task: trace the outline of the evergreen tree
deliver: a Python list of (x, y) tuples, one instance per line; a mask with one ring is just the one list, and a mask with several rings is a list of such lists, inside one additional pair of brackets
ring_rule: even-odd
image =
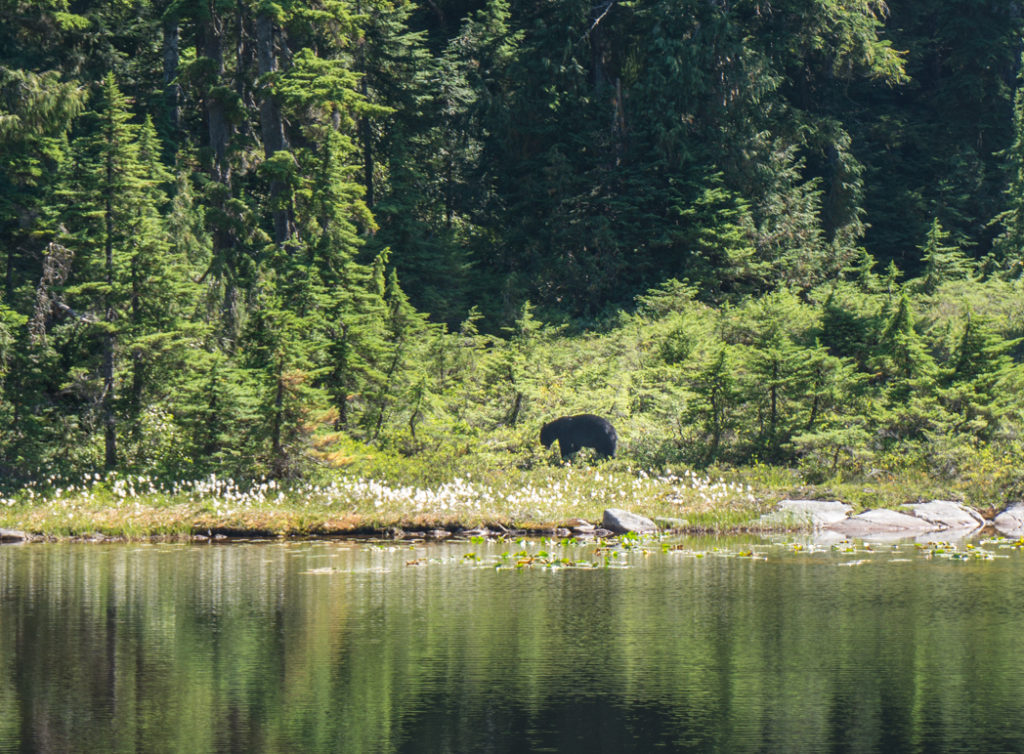
[(890, 14), (885, 33), (893, 48), (905, 51), (907, 80), (891, 88), (855, 86), (845, 93), (860, 113), (856, 152), (865, 165), (864, 178), (865, 246), (884, 264), (891, 259), (912, 275), (919, 274), (918, 246), (937, 215), (956, 243), (973, 242), (975, 255), (985, 255), (996, 231), (985, 225), (1007, 205), (1001, 193), (1006, 185), (1006, 175), (999, 167), (998, 153), (1012, 142), (1013, 77), (1017, 70), (1022, 17), (1010, 4), (954, 0), (940, 8), (925, 0), (909, 0), (888, 4)]
[(325, 395), (316, 385), (315, 352), (323, 346), (310, 334), (316, 332), (314, 320), (290, 308), (281, 293), (278, 279), (270, 278), (261, 282), (259, 297), (248, 324), (245, 340), (248, 345), (245, 361), (258, 386), (258, 408), (260, 420), (256, 436), (263, 444), (267, 471), (276, 478), (300, 475), (308, 458), (316, 425), (326, 406)]
[[(61, 242), (75, 255), (66, 295), (70, 323), (83, 350), (73, 359), (82, 376), (70, 389), (85, 400), (84, 410), (96, 412), (103, 435), (103, 465), (110, 470), (119, 464), (119, 433), (123, 439), (125, 420), (138, 419), (146, 365), (151, 364), (156, 341), (170, 336), (165, 328), (179, 304), (180, 293), (161, 214), (168, 201), (161, 186), (171, 178), (159, 163), (155, 132), (149, 121), (142, 127), (131, 126), (128, 102), (110, 74), (99, 88), (88, 131), (72, 143), (72, 159), (58, 212)], [(127, 396), (122, 396), (127, 375), (137, 375)], [(130, 354), (128, 366), (123, 362), (126, 352)]]
[(1019, 278), (1024, 269), (1024, 55), (1022, 55), (1017, 76), (1017, 86), (1014, 96), (1012, 122), (1013, 136), (1011, 145), (1001, 153), (1005, 164), (1004, 168), (1008, 178), (1004, 193), (1005, 209), (996, 216), (992, 223), (1001, 230), (993, 244), (993, 254), (998, 265), (1009, 275)]
[(851, 360), (837, 358), (818, 345), (811, 352), (806, 368), (809, 376), (806, 395), (811, 400), (806, 426), (797, 429), (789, 440), (800, 459), (803, 467), (823, 481), (826, 475), (835, 475), (840, 469), (840, 463), (855, 469), (869, 455), (867, 449), (871, 440), (868, 403), (864, 395), (865, 374), (859, 373)]
[(705, 451), (702, 463), (709, 464), (722, 460), (723, 452), (723, 443), (728, 441), (738, 422), (737, 410), (740, 402), (735, 365), (735, 358), (730, 347), (723, 345), (710, 362), (703, 366), (693, 379), (692, 388), (695, 398), (688, 408), (686, 419), (702, 428)]
[(927, 293), (934, 293), (940, 284), (947, 281), (969, 278), (973, 267), (972, 263), (955, 244), (950, 246), (950, 234), (943, 229), (938, 219), (934, 218), (924, 245), (920, 247), (923, 272), (921, 283), (923, 291)]
[(962, 333), (948, 369), (944, 370), (940, 395), (942, 402), (957, 419), (953, 429), (984, 441), (992, 439), (1013, 410), (1013, 401), (1010, 397), (1008, 387), (1020, 370), (1020, 366), (1014, 363), (1008, 353), (1019, 341), (1005, 339), (998, 334), (982, 319), (968, 311)]
[(751, 329), (746, 357), (750, 396), (748, 400), (755, 407), (759, 429), (753, 445), (758, 457), (768, 461), (778, 461), (793, 432), (813, 422), (814, 407), (811, 400), (812, 365), (821, 359), (820, 353), (797, 342), (811, 322), (807, 313), (792, 294), (780, 292), (765, 297), (752, 305), (753, 312), (745, 318)]
[(176, 474), (201, 476), (209, 473), (236, 475), (243, 478), (257, 473), (253, 450), (261, 442), (259, 389), (253, 371), (235, 365), (225, 354), (217, 350), (200, 349), (194, 354), (190, 380), (185, 382), (174, 406), (176, 423), (182, 426), (189, 450), (181, 468), (173, 469)]
[(832, 285), (822, 305), (820, 341), (830, 354), (839, 358), (852, 358), (860, 371), (867, 372), (869, 359), (874, 345), (873, 340), (877, 330), (877, 313), (873, 309), (872, 297), (858, 290), (850, 284), (838, 283)]
[[(371, 390), (369, 397), (368, 428), (372, 439), (377, 440), (390, 416), (402, 412), (417, 404), (423, 378), (423, 365), (415, 359), (417, 343), (429, 330), (425, 316), (414, 309), (399, 285), (396, 271), (392, 268), (388, 274), (384, 295), (386, 310), (384, 336), (386, 347), (379, 371), (381, 379)], [(378, 258), (378, 269), (374, 272), (379, 280), (387, 260), (385, 253)], [(410, 428), (415, 427), (415, 413), (410, 420)]]
[(921, 337), (915, 329), (915, 318), (913, 305), (907, 292), (902, 290), (887, 315), (876, 342), (877, 353), (876, 363), (881, 379), (889, 388), (894, 400), (900, 400), (916, 389), (925, 388), (935, 378), (936, 370), (934, 361), (927, 351)]
[(82, 110), (86, 92), (77, 86), (77, 82), (64, 80), (59, 71), (52, 70), (39, 72), (9, 68), (0, 65), (0, 238), (4, 239), (5, 254), (0, 260), (3, 270), (3, 296), (11, 304), (29, 305), (27, 299), (40, 272), (41, 220), (47, 206), (52, 201), (53, 181), (66, 154), (66, 136), (72, 121)]
[(495, 424), (515, 427), (529, 411), (531, 402), (538, 396), (547, 378), (546, 372), (539, 362), (538, 357), (541, 347), (558, 333), (558, 329), (547, 326), (534, 316), (532, 304), (524, 302), (519, 315), (511, 327), (503, 328), (508, 337), (496, 343), (489, 356), (485, 369), (488, 376), (489, 388), (495, 402)]
[(906, 289), (902, 290), (895, 301), (891, 303), (877, 340), (875, 357), (876, 379), (881, 384), (883, 401), (877, 421), (878, 432), (883, 445), (890, 446), (894, 443), (924, 440), (930, 432), (944, 429), (946, 418), (941, 408), (936, 402), (935, 383), (938, 373), (934, 360), (928, 352), (923, 339), (916, 330), (914, 309)]

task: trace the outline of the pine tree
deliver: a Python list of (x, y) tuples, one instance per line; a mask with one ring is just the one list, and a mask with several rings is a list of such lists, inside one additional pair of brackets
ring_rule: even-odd
[(325, 407), (325, 396), (317, 386), (314, 356), (321, 344), (313, 335), (316, 331), (314, 320), (295, 311), (282, 294), (279, 278), (269, 277), (260, 282), (259, 296), (245, 332), (246, 349), (244, 363), (258, 386), (258, 408), (260, 420), (256, 438), (264, 442), (264, 456), (267, 469), (274, 478), (299, 476), (308, 457), (319, 414)]
[[(372, 423), (370, 430), (372, 439), (378, 440), (390, 415), (402, 412), (418, 402), (419, 385), (423, 379), (424, 366), (415, 359), (417, 341), (424, 337), (430, 329), (425, 316), (414, 309), (398, 282), (397, 272), (392, 268), (388, 274), (384, 295), (386, 310), (384, 336), (386, 350), (380, 370), (381, 378), (371, 398), (371, 411), (368, 416)], [(414, 427), (415, 421), (413, 417), (409, 426)], [(386, 255), (381, 261), (386, 263)]]
[(175, 420), (183, 429), (188, 442), (185, 468), (175, 469), (175, 473), (199, 476), (211, 473), (235, 475), (242, 477), (253, 475), (257, 469), (253, 461), (253, 449), (261, 441), (259, 392), (254, 373), (233, 363), (229, 357), (217, 350), (199, 349), (190, 368), (191, 379), (185, 382), (175, 404)]
[(754, 444), (759, 458), (769, 461), (780, 461), (782, 447), (797, 428), (804, 426), (813, 410), (808, 397), (814, 350), (802, 346), (795, 340), (803, 334), (800, 330), (807, 327), (807, 313), (801, 310), (798, 300), (790, 294), (779, 292), (765, 297), (752, 306), (753, 311), (744, 318), (752, 330), (746, 356), (750, 401), (756, 409), (760, 430)]
[[(376, 230), (376, 222), (364, 200), (365, 188), (355, 181), (357, 148), (350, 131), (335, 127), (334, 113), (343, 124), (345, 99), (314, 99), (294, 84), (306, 74), (300, 64), (292, 74), (301, 78), (287, 81), (284, 89), (287, 107), (322, 107), (324, 117), (306, 126), (309, 145), (296, 151), (298, 179), (293, 196), (300, 252), (290, 261), (294, 270), (302, 265), (303, 271), (295, 280), (294, 304), (311, 316), (314, 310), (321, 312), (315, 327), (324, 344), (322, 354), (317, 357), (318, 383), (326, 390), (335, 413), (334, 428), (350, 432), (359, 422), (352, 422), (352, 411), (363, 412), (363, 396), (368, 386), (380, 380), (379, 366), (385, 359), (385, 311), (383, 278), (375, 282), (371, 268), (360, 261), (365, 242), (364, 232)], [(355, 79), (341, 78), (337, 95), (342, 95)]]
[(923, 275), (921, 281), (922, 290), (926, 293), (934, 293), (942, 282), (966, 279), (971, 277), (973, 265), (956, 244), (950, 244), (951, 236), (945, 231), (937, 218), (934, 218), (924, 245), (919, 247), (923, 266)]
[(735, 359), (729, 346), (723, 345), (712, 359), (693, 378), (691, 388), (695, 397), (687, 409), (686, 420), (701, 427), (704, 434), (706, 450), (701, 462), (709, 464), (719, 461), (723, 455), (723, 445), (737, 425), (737, 410), (740, 399), (735, 369)]
[[(110, 74), (99, 88), (88, 131), (72, 144), (72, 160), (58, 211), (62, 242), (75, 255), (72, 271), (66, 291), (67, 311), (84, 350), (75, 358), (82, 370), (80, 386), (69, 386), (75, 392), (88, 385), (103, 434), (103, 464), (108, 470), (119, 466), (119, 434), (123, 438), (126, 420), (138, 419), (145, 365), (153, 359), (145, 350), (153, 345), (179, 303), (180, 290), (169, 282), (177, 277), (168, 254), (168, 241), (161, 215), (168, 201), (162, 187), (171, 177), (159, 163), (155, 131), (148, 120), (142, 128), (131, 125), (128, 103)], [(126, 397), (122, 397), (126, 376), (134, 372), (139, 376)], [(128, 366), (124, 363), (125, 353), (130, 353)]]
[(543, 344), (557, 334), (558, 328), (549, 327), (534, 316), (532, 305), (527, 301), (521, 307), (519, 316), (511, 327), (504, 328), (507, 337), (492, 350), (487, 367), (491, 393), (496, 396), (498, 419), (497, 423), (515, 427), (529, 410), (531, 401), (536, 398), (544, 382), (544, 374), (539, 363), (538, 354)]
[(1012, 120), (1013, 138), (1011, 145), (1001, 153), (1008, 176), (1007, 186), (1004, 190), (1004, 203), (1007, 207), (993, 219), (993, 224), (1002, 230), (993, 243), (993, 253), (999, 266), (1013, 277), (1020, 277), (1024, 270), (1024, 54), (1022, 54), (1017, 76), (1017, 87), (1014, 95)]
[(83, 109), (86, 93), (73, 81), (65, 81), (58, 71), (33, 72), (0, 65), (0, 238), (4, 239), (5, 252), (0, 264), (3, 268), (3, 292), (9, 304), (14, 304), (16, 295), (27, 295), (38, 278), (39, 266), (36, 259), (40, 244), (38, 235), (45, 207), (52, 202), (53, 181), (66, 154), (66, 136), (73, 120)]
[(922, 338), (915, 329), (915, 317), (913, 305), (907, 292), (903, 289), (891, 308), (877, 337), (876, 348), (876, 363), (881, 378), (889, 388), (895, 400), (903, 398), (916, 389), (925, 387), (935, 378), (936, 368), (934, 361), (927, 351)]
[(795, 428), (789, 440), (803, 467), (823, 480), (826, 475), (837, 474), (842, 460), (846, 466), (855, 466), (866, 457), (866, 448), (871, 438), (868, 420), (869, 411), (864, 388), (867, 376), (858, 369), (853, 359), (836, 357), (818, 342), (809, 350), (804, 368), (807, 379), (803, 387), (804, 408), (807, 412), (806, 424)]
[(509, 28), (509, 9), (506, 0), (495, 0), (465, 18), (457, 34), (449, 40), (436, 60), (428, 59), (418, 37), (392, 35), (391, 54), (382, 43), (377, 57), (387, 52), (381, 69), (392, 76), (403, 66), (417, 71), (383, 87), (384, 82), (369, 84), (395, 111), (383, 130), (379, 148), (387, 163), (388, 180), (382, 185), (375, 209), (381, 228), (373, 243), (401, 250), (394, 261), (413, 304), (454, 327), (470, 307), (474, 252), (478, 243), (490, 244), (481, 226), (495, 196), (481, 158), (486, 126), (509, 61), (514, 57), (518, 36)]
[(952, 357), (950, 367), (943, 372), (940, 398), (949, 411), (957, 417), (953, 431), (969, 434), (980, 440), (989, 440), (995, 435), (1003, 421), (1014, 408), (1008, 387), (1019, 377), (1020, 369), (1008, 353), (1020, 343), (1019, 339), (1009, 340), (994, 331), (986, 321), (968, 311), (964, 323), (964, 328)]
[[(9, 457), (16, 439), (15, 432), (11, 431), (15, 426), (16, 415), (14, 401), (14, 392), (8, 388), (8, 380), (13, 365), (18, 332), (24, 330), (25, 318), (19, 315), (7, 306), (0, 296), (0, 426), (8, 428), (0, 440), (0, 470), (7, 465), (3, 462)], [(13, 476), (13, 469), (7, 469), (7, 473)]]
[(857, 103), (859, 155), (865, 164), (863, 209), (868, 226), (863, 243), (884, 264), (891, 258), (912, 275), (920, 274), (916, 250), (937, 214), (956, 243), (973, 242), (979, 255), (984, 255), (996, 228), (984, 229), (984, 224), (1008, 206), (1002, 191), (1006, 186), (1006, 174), (1001, 170), (999, 152), (1012, 142), (1013, 77), (1020, 55), (1021, 16), (1010, 3), (953, 2), (940, 8), (925, 0), (906, 0), (890, 4), (886, 35), (895, 50), (903, 50), (909, 82), (891, 88), (857, 87), (843, 93)]
[(884, 447), (903, 442), (924, 440), (930, 432), (944, 431), (947, 418), (936, 400), (935, 388), (938, 371), (934, 360), (926, 348), (923, 338), (915, 329), (915, 311), (907, 292), (904, 288), (890, 305), (877, 338), (874, 362), (876, 384), (881, 386), (883, 399), (875, 420), (878, 434)]

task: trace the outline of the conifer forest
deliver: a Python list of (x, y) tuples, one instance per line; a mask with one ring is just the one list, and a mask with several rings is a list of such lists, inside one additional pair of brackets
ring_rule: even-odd
[(539, 425), (563, 414), (590, 412), (608, 417), (620, 432), (619, 462), (637, 468), (765, 465), (797, 470), (809, 482), (917, 471), (938, 479), (1000, 478), (1001, 495), (1024, 494), (1024, 141), (1023, 15), (1019, 3), (1000, 0), (336, 0), (0, 0), (0, 476), (5, 484), (114, 471), (166, 478), (313, 478), (373, 463), (417, 464), (434, 475), (477, 463), (519, 469), (557, 461), (538, 444)]

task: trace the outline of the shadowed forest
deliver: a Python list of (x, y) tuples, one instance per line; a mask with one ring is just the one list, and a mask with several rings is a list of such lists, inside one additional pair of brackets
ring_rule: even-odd
[(562, 414), (592, 410), (616, 424), (623, 462), (642, 467), (769, 464), (795, 468), (810, 483), (913, 471), (960, 482), (985, 474), (1007, 495), (1019, 494), (1024, 430), (1024, 89), (1021, 85), (1022, 21), (1018, 4), (1000, 1), (678, 0), (398, 0), (0, 0), (0, 474), (10, 483), (115, 470), (183, 480), (208, 475), (310, 477), (384, 458), (441, 474), (466, 464), (527, 468), (554, 460), (537, 443), (540, 424)]

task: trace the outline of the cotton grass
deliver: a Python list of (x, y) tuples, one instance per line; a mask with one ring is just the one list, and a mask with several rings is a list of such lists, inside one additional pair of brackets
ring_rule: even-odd
[(165, 482), (146, 475), (88, 474), (77, 480), (50, 478), (0, 496), (0, 525), (58, 537), (98, 535), (123, 537), (194, 534), (216, 530), (270, 534), (333, 534), (391, 528), (503, 526), (509, 528), (551, 528), (579, 518), (598, 523), (605, 508), (626, 508), (648, 516), (673, 518), (703, 529), (755, 519), (762, 507), (750, 485), (702, 474), (688, 469), (677, 472), (569, 465), (492, 474), (484, 479), (465, 474), (436, 485), (407, 485), (356, 476), (340, 476), (328, 482), (282, 482), (268, 478), (244, 482), (212, 475), (200, 479)]

